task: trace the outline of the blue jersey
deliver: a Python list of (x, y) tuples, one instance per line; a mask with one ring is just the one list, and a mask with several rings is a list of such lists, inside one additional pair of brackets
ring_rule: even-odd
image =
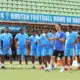
[(78, 36), (78, 34), (74, 32), (69, 32), (71, 33), (67, 32), (66, 35), (66, 37), (65, 48), (74, 48), (73, 44), (77, 38)]
[[(64, 49), (64, 43), (56, 39), (54, 42), (54, 49), (58, 51), (63, 51)], [(57, 32), (55, 33), (55, 37), (60, 39), (64, 38), (65, 40), (65, 34), (62, 30), (61, 32)]]
[(10, 46), (12, 38), (13, 38), (12, 35), (13, 34), (7, 33), (3, 33), (1, 36), (1, 38), (3, 42), (3, 48), (8, 48)]
[[(54, 42), (47, 39), (47, 48), (50, 48), (53, 43)], [(53, 33), (49, 33), (46, 35), (50, 38), (53, 38)]]
[(75, 47), (77, 48), (75, 49), (80, 49), (80, 43), (78, 42), (77, 42)]
[(44, 33), (40, 35), (40, 42), (44, 45), (46, 46), (47, 42), (46, 34)]
[(1, 45), (1, 33), (0, 36), (0, 50), (2, 48)]
[(36, 49), (37, 45), (36, 42), (37, 44), (37, 40), (38, 36), (36, 35), (31, 35), (29, 39), (31, 45), (31, 49)]
[(26, 41), (27, 40), (29, 39), (28, 34), (24, 33), (23, 34), (19, 33), (15, 36), (15, 39), (19, 40), (18, 41), (18, 47), (21, 48), (26, 48), (26, 44), (27, 46)]
[(42, 47), (40, 41), (40, 36), (38, 36), (37, 39), (37, 48), (41, 49)]

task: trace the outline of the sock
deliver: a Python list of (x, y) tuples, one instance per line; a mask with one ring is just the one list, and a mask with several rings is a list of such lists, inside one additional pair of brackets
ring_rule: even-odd
[(69, 68), (66, 66), (65, 64), (65, 68)]
[(4, 63), (2, 63), (1, 65), (3, 68), (4, 64)]
[(64, 66), (62, 66), (62, 69), (64, 69)]
[(69, 68), (72, 68), (72, 66), (69, 66)]
[(26, 66), (28, 68), (29, 68), (27, 63)]
[(19, 64), (19, 67), (21, 67), (21, 64)]
[(80, 63), (79, 62), (78, 67), (80, 67)]
[(45, 67), (44, 63), (43, 66), (44, 67)]
[(10, 67), (13, 67), (12, 63), (11, 65), (10, 63)]
[(40, 67), (44, 66), (42, 65), (41, 63)]
[(35, 67), (35, 64), (33, 64), (33, 67)]
[(48, 66), (51, 67), (51, 64)]

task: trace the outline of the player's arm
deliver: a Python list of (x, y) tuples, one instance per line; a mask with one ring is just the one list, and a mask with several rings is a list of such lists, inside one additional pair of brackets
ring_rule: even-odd
[(10, 49), (13, 41), (13, 40), (11, 38), (9, 47)]
[(28, 39), (26, 41), (26, 48), (28, 52), (28, 55), (30, 55), (29, 46), (30, 48), (30, 43)]
[(65, 38), (56, 38), (58, 41), (59, 39), (59, 41), (64, 43), (65, 42)]
[(11, 48), (12, 42), (13, 42), (13, 38), (11, 34), (10, 39), (10, 44), (8, 48), (8, 49)]
[(64, 33), (62, 35), (61, 33), (61, 38), (55, 38), (58, 40), (63, 43), (65, 42), (66, 36)]
[(76, 44), (77, 40), (78, 39), (76, 39), (73, 44), (74, 46)]
[(50, 46), (52, 47), (50, 48), (52, 48), (54, 44), (54, 40)]
[(3, 41), (1, 39), (1, 46), (3, 50)]
[(30, 44), (29, 40), (27, 38), (26, 43), (27, 47), (26, 45), (27, 48)]
[(57, 39), (55, 37), (49, 38), (47, 34), (46, 37), (46, 38), (51, 41)]
[(18, 40), (19, 39), (14, 39), (15, 43), (15, 45), (16, 49), (18, 46), (18, 42), (17, 44)]
[(44, 47), (46, 45), (42, 44), (41, 40), (40, 42), (40, 38), (39, 41), (42, 47), (43, 46)]

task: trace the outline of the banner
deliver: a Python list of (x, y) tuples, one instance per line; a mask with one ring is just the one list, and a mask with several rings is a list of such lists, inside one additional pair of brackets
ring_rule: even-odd
[(65, 16), (55, 15), (41, 14), (37, 14), (25, 13), (11, 12), (0, 12), (0, 20), (3, 20), (8, 21), (6, 20), (11, 21), (16, 21), (29, 22), (33, 22), (38, 23), (36, 22), (43, 23), (55, 23), (68, 24), (80, 24), (80, 17), (74, 16)]

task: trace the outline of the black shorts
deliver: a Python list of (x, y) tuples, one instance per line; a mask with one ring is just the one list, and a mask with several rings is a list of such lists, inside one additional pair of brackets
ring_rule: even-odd
[(58, 55), (61, 59), (64, 55), (64, 51), (60, 51), (54, 50), (53, 55), (54, 56), (58, 57)]

